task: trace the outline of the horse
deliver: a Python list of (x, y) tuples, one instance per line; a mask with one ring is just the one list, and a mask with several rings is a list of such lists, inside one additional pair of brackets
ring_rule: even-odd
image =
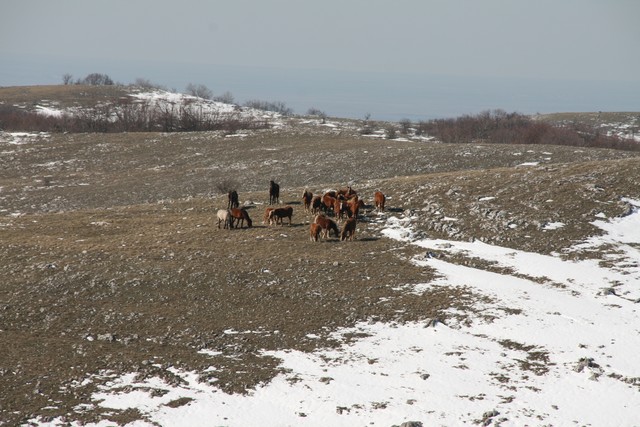
[(349, 199), (357, 195), (357, 192), (352, 189), (351, 186), (347, 186), (346, 188), (342, 188), (337, 191), (337, 195), (341, 195), (345, 197), (347, 199)]
[(344, 225), (340, 236), (340, 240), (343, 241), (348, 239), (349, 240), (353, 240), (356, 230), (356, 226), (357, 222), (356, 218), (352, 217), (347, 220)]
[(313, 197), (313, 193), (305, 189), (302, 195), (303, 205), (304, 205), (304, 209), (307, 213), (310, 210), (311, 204)]
[(322, 198), (322, 204), (321, 206), (323, 210), (327, 213), (331, 211), (333, 211), (335, 203), (337, 199), (336, 198), (329, 195), (330, 194), (324, 194)]
[(323, 194), (323, 198), (325, 196), (329, 196), (335, 198), (336, 198), (338, 194), (336, 190), (328, 190)]
[(232, 220), (231, 219), (231, 214), (229, 210), (227, 209), (221, 209), (217, 211), (218, 227), (218, 229), (220, 229), (220, 225), (223, 221), (224, 223), (224, 229), (230, 229)]
[(280, 189), (279, 184), (275, 183), (272, 179), (270, 182), (269, 195), (269, 204), (278, 204), (279, 202), (279, 195)]
[(334, 221), (327, 217), (320, 214), (315, 217), (314, 222), (315, 223), (320, 225), (323, 231), (322, 236), (327, 239), (330, 231), (334, 232), (336, 237), (339, 237), (340, 233), (337, 225)]
[(287, 207), (276, 208), (272, 210), (269, 214), (269, 225), (274, 221), (277, 225), (278, 221), (283, 225), (283, 218), (289, 218), (289, 226), (292, 222), (293, 208), (290, 206), (285, 206)]
[(385, 207), (386, 198), (384, 194), (380, 191), (376, 191), (374, 194), (374, 203), (377, 211), (379, 212), (384, 211)]
[(246, 219), (248, 228), (252, 227), (252, 222), (245, 208), (234, 208), (230, 210), (232, 220), (231, 218), (232, 223), (237, 220), (236, 227), (234, 228), (238, 228), (238, 224), (240, 225), (240, 229), (244, 227), (244, 222)]
[(347, 202), (343, 200), (335, 199), (333, 208), (334, 210), (334, 214), (337, 220), (339, 221), (343, 219), (345, 214), (347, 214), (347, 216), (350, 216), (350, 213)]
[(269, 219), (270, 212), (274, 210), (276, 208), (271, 207), (267, 207), (265, 210), (264, 216), (263, 219), (262, 224), (266, 224)]
[(239, 208), (239, 203), (238, 194), (235, 190), (230, 190), (228, 193), (228, 205), (227, 209)]
[(317, 195), (319, 196), (314, 196), (311, 201), (311, 210), (312, 214), (317, 214), (319, 213), (322, 206), (322, 200), (321, 196)]
[(312, 241), (317, 242), (319, 238), (322, 228), (320, 225), (321, 224), (314, 223), (310, 224), (310, 231), (309, 229), (310, 236), (310, 241)]
[(356, 196), (352, 197), (354, 198), (349, 199), (345, 202), (347, 210), (348, 216), (358, 218), (360, 209), (364, 207), (365, 205), (363, 201)]

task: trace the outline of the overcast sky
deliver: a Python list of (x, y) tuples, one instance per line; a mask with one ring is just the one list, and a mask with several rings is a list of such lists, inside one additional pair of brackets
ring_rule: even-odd
[[(325, 0), (321, 2), (298, 0), (183, 0), (179, 2), (160, 0), (111, 0), (104, 2), (81, 0), (0, 0), (0, 57), (25, 58), (53, 57), (73, 63), (98, 61), (116, 63), (131, 61), (157, 61), (183, 65), (187, 77), (190, 64), (201, 66), (267, 67), (288, 70), (330, 70), (338, 72), (409, 73), (428, 75), (586, 80), (640, 83), (640, 0)], [(0, 85), (14, 84), (6, 72), (0, 75)], [(86, 70), (70, 70), (78, 77)], [(129, 82), (142, 75), (129, 75)], [(88, 72), (108, 72), (92, 69)]]

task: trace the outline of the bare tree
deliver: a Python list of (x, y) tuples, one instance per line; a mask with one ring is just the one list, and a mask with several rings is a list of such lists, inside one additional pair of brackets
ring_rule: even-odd
[(186, 87), (186, 92), (190, 95), (205, 99), (213, 99), (213, 93), (206, 85), (189, 83)]
[(62, 80), (64, 85), (68, 85), (72, 83), (73, 79), (73, 76), (69, 73), (65, 73), (64, 75), (63, 73)]
[(134, 82), (133, 85), (144, 89), (158, 89), (165, 90), (167, 89), (163, 86), (152, 82), (148, 79), (137, 77)]
[(217, 96), (212, 99), (215, 101), (220, 102), (228, 104), (234, 104), (234, 96), (228, 90), (221, 95)]
[(96, 73), (92, 73), (87, 75), (84, 79), (80, 80), (81, 84), (94, 85), (113, 85), (114, 83), (112, 79), (106, 74)]
[(400, 120), (399, 125), (400, 123), (401, 133), (405, 135), (409, 133), (410, 127), (411, 129), (412, 124), (411, 120), (405, 118), (405, 119)]

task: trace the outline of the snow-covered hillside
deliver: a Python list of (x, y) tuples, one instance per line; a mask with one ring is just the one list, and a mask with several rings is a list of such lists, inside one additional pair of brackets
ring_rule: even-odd
[[(173, 112), (177, 114), (182, 109), (186, 109), (204, 119), (216, 119), (230, 117), (244, 119), (277, 121), (282, 118), (281, 114), (274, 112), (266, 111), (219, 102), (185, 94), (156, 89), (147, 91), (131, 90), (128, 96), (116, 102), (102, 101), (96, 105), (94, 109), (100, 109), (101, 112), (106, 111), (110, 114), (111, 119), (116, 120), (125, 105), (142, 105), (151, 110), (165, 112)], [(38, 104), (33, 106), (34, 111), (44, 115), (59, 117), (63, 115), (72, 115), (85, 114), (91, 110), (86, 107), (60, 107), (57, 102), (42, 99)]]

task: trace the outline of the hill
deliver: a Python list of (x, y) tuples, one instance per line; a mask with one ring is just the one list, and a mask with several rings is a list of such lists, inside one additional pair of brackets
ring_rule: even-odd
[[(273, 115), (268, 128), (234, 132), (0, 133), (0, 266), (4, 282), (0, 290), (0, 345), (3, 349), (0, 377), (0, 420), (5, 424), (65, 425), (120, 423), (191, 425), (205, 419), (215, 424), (312, 425), (390, 424), (413, 420), (431, 424), (487, 424), (504, 425), (581, 423), (631, 425), (640, 377), (633, 360), (640, 347), (637, 318), (639, 239), (637, 235), (640, 171), (639, 152), (595, 148), (534, 145), (444, 144), (422, 134), (386, 139), (384, 124), (377, 123), (364, 135), (361, 121)], [(354, 242), (330, 238), (311, 243), (307, 232), (314, 215), (303, 210), (300, 197), (305, 188), (318, 194), (350, 184), (365, 202)], [(217, 229), (216, 211), (227, 207), (226, 188), (236, 188), (255, 225), (251, 228)], [(271, 179), (281, 184), (281, 203), (295, 208), (292, 226), (262, 224)], [(388, 195), (386, 212), (375, 212), (371, 198), (376, 189)], [(71, 94), (66, 102), (50, 99), (49, 107), (75, 107)], [(42, 105), (25, 95), (16, 104)]]
[(622, 138), (632, 139), (640, 142), (640, 113), (636, 112), (583, 112), (581, 113), (564, 113), (542, 114), (534, 116), (537, 119), (555, 125), (567, 126), (568, 125), (580, 128), (598, 129), (602, 132), (618, 136)]

